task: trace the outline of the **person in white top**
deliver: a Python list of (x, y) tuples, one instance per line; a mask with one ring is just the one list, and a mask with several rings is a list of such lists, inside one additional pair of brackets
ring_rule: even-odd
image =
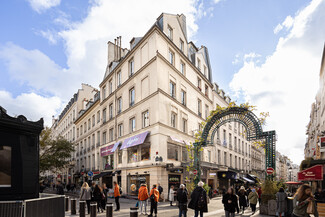
[(175, 200), (175, 195), (176, 191), (174, 191), (174, 186), (171, 186), (169, 193), (169, 196), (170, 206), (173, 206), (173, 204), (172, 204)]

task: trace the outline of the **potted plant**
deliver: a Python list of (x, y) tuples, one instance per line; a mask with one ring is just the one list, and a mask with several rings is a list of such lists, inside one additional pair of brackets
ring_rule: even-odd
[(264, 214), (268, 215), (269, 213), (269, 206), (270, 202), (269, 202), (270, 200), (272, 204), (273, 203), (275, 202), (276, 196), (275, 196), (278, 191), (278, 189), (277, 182), (270, 180), (265, 180), (262, 186), (262, 191), (260, 209), (260, 214)]

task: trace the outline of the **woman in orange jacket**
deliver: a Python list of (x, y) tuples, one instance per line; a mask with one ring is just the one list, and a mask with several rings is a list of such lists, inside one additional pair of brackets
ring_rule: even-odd
[(116, 209), (113, 211), (119, 211), (120, 209), (119, 196), (120, 198), (120, 188), (116, 181), (114, 181), (114, 196), (116, 205)]
[(138, 197), (140, 209), (140, 213), (143, 214), (142, 210), (144, 205), (145, 214), (143, 215), (147, 215), (147, 200), (149, 197), (147, 186), (146, 184), (141, 184), (141, 186), (139, 190)]
[(150, 193), (151, 207), (150, 215), (148, 216), (152, 217), (153, 212), (155, 212), (155, 216), (157, 216), (157, 206), (159, 199), (159, 192), (156, 187), (156, 185), (153, 185), (153, 188), (152, 188)]

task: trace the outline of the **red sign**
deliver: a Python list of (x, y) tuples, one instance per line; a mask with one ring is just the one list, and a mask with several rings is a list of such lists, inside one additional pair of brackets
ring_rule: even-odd
[(197, 170), (193, 170), (193, 174), (196, 175), (197, 175)]
[(321, 140), (321, 147), (325, 147), (325, 137), (322, 137)]
[(274, 169), (270, 167), (268, 168), (267, 168), (266, 172), (268, 175), (272, 175), (274, 173)]
[(323, 166), (321, 165), (316, 165), (300, 172), (298, 172), (298, 181), (312, 181), (323, 180)]

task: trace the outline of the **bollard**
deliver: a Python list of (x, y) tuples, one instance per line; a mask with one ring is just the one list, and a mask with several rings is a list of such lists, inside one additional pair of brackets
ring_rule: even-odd
[(69, 209), (69, 197), (65, 197), (65, 211), (68, 211)]
[(71, 215), (75, 215), (76, 213), (76, 199), (71, 199)]
[(91, 204), (90, 205), (90, 217), (96, 217), (97, 215), (97, 204), (93, 203)]
[(106, 217), (113, 217), (113, 203), (107, 203), (106, 206)]
[(138, 217), (138, 207), (131, 207), (130, 210), (130, 217)]
[(86, 201), (79, 201), (79, 216), (81, 217), (85, 217), (85, 213)]

